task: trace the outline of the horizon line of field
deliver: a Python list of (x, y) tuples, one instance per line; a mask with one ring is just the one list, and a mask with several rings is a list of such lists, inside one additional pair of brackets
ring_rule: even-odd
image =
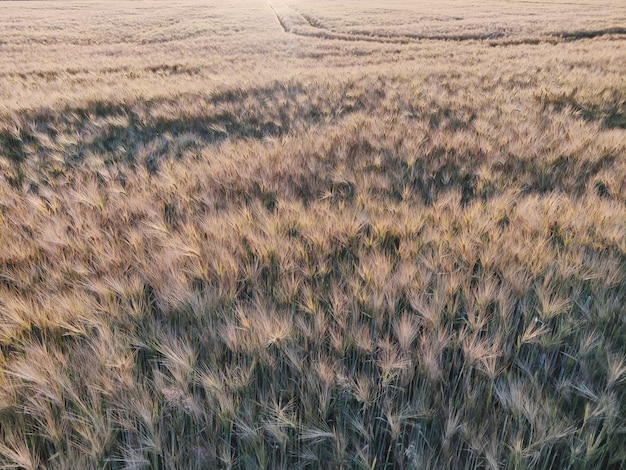
[[(543, 44), (555, 44), (585, 39), (591, 39), (604, 36), (616, 36), (613, 40), (626, 39), (626, 27), (613, 27), (602, 29), (553, 32), (540, 37), (527, 37), (507, 39), (505, 33), (499, 32), (480, 34), (439, 34), (435, 35), (413, 34), (404, 33), (385, 36), (374, 34), (343, 33), (327, 29), (316, 19), (308, 14), (304, 14), (282, 2), (268, 0), (268, 4), (284, 33), (304, 37), (310, 37), (329, 40), (358, 41), (397, 44), (407, 44), (425, 41), (446, 41), (455, 42), (478, 41), (487, 41), (492, 46), (534, 45)], [(305, 26), (304, 30), (298, 28), (298, 24), (290, 26), (284, 16), (288, 15), (294, 17), (299, 20), (300, 26)], [(285, 11), (287, 15), (283, 15), (277, 11), (276, 4), (282, 4), (278, 9)]]

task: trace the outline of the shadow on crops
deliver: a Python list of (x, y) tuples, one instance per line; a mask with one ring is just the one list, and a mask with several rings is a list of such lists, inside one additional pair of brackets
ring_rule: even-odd
[(575, 89), (574, 91), (553, 96), (543, 97), (543, 101), (544, 105), (552, 105), (556, 111), (561, 111), (568, 108), (572, 110), (583, 119), (590, 122), (598, 122), (603, 128), (612, 129), (626, 129), (626, 92), (619, 90), (613, 90), (609, 97), (604, 99), (601, 103), (593, 103), (581, 100), (576, 94)]
[(584, 39), (590, 39), (607, 35), (619, 35), (626, 34), (626, 28), (620, 27), (614, 27), (610, 28), (593, 30), (582, 31), (584, 30), (574, 31), (565, 31), (553, 34), (556, 37), (558, 37), (568, 41)]
[[(398, 171), (389, 192), (386, 196), (398, 200), (402, 199), (398, 189), (408, 185), (424, 203), (429, 204), (436, 200), (443, 194), (452, 190), (459, 190), (462, 205), (478, 200), (485, 201), (497, 195), (503, 186), (512, 188), (516, 187), (525, 194), (545, 194), (555, 191), (563, 192), (573, 197), (581, 197), (592, 187), (599, 197), (611, 198), (611, 192), (604, 182), (598, 181), (591, 185), (601, 172), (612, 165), (618, 157), (615, 153), (608, 153), (593, 161), (565, 154), (553, 161), (548, 162), (540, 158), (528, 158), (518, 155), (510, 155), (502, 161), (494, 161), (489, 164), (489, 156), (478, 150), (461, 152), (453, 149), (436, 148), (410, 166), (405, 166), (402, 172)], [(485, 164), (491, 166), (493, 178), (489, 180), (481, 179), (474, 169)]]
[[(536, 193), (543, 194), (555, 191), (563, 192), (575, 197), (581, 197), (589, 187), (589, 183), (595, 179), (602, 170), (612, 165), (617, 158), (615, 154), (608, 153), (593, 161), (585, 160), (569, 155), (563, 155), (550, 163), (536, 159), (529, 159), (511, 156), (504, 162), (497, 165), (495, 169), (510, 178), (513, 183), (517, 183), (524, 193)], [(610, 197), (607, 187), (603, 187), (603, 183), (596, 183), (595, 188), (598, 195), (602, 197)]]
[[(100, 100), (92, 101), (82, 106), (68, 106), (62, 109), (47, 109), (23, 112), (18, 117), (20, 125), (18, 129), (0, 124), (0, 143), (2, 154), (17, 166), (32, 156), (44, 162), (48, 154), (61, 152), (67, 165), (78, 165), (90, 154), (101, 155), (108, 162), (145, 163), (150, 171), (157, 171), (161, 158), (181, 156), (186, 151), (217, 144), (224, 140), (259, 139), (284, 135), (297, 126), (314, 125), (328, 118), (328, 110), (337, 105), (330, 96), (310, 96), (302, 86), (291, 84), (277, 84), (265, 88), (229, 90), (207, 96), (182, 96), (129, 103)], [(364, 107), (364, 102), (358, 102), (352, 106), (342, 106), (343, 115)], [(137, 154), (151, 154), (146, 161), (137, 162)], [(60, 134), (70, 135), (71, 139), (58, 139)]]

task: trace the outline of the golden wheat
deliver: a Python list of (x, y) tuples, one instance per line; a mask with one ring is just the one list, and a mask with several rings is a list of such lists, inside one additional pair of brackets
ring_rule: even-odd
[(625, 468), (626, 456), (622, 443), (626, 420), (626, 288), (626, 156), (625, 13), (619, 1), (585, 2), (377, 2), (244, 1), (220, 2), (0, 2), (0, 468), (81, 468)]

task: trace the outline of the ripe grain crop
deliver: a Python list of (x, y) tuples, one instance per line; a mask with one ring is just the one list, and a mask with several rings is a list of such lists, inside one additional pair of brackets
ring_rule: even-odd
[(0, 2), (0, 468), (50, 469), (225, 468), (567, 468), (580, 469), (625, 468), (626, 392), (626, 42), (626, 13), (621, 2), (605, 0), (596, 4), (556, 2), (332, 2), (239, 0), (201, 3), (186, 1)]

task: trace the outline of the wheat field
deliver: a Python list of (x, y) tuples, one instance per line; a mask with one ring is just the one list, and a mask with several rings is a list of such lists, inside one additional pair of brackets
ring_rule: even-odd
[(469, 0), (356, 0), (102, 1), (0, 1), (0, 469), (626, 469), (626, 9), (622, 0)]

